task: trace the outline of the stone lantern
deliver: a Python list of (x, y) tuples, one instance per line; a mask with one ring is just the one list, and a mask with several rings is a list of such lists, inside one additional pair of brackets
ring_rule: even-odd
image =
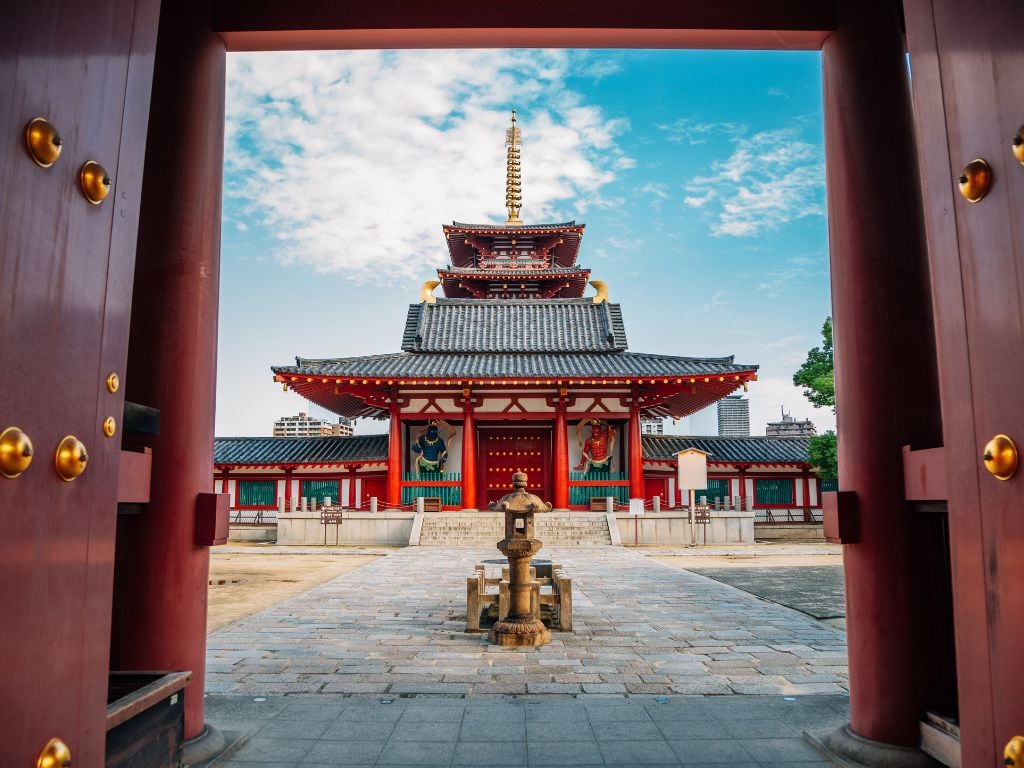
[(526, 490), (527, 474), (517, 471), (513, 476), (513, 491), (489, 506), (492, 510), (505, 512), (505, 537), (497, 543), (497, 547), (509, 560), (509, 613), (504, 619), (495, 623), (489, 634), (489, 642), (503, 646), (538, 646), (550, 642), (550, 632), (531, 610), (531, 599), (532, 587), (530, 575), (531, 558), (541, 549), (542, 542), (535, 538), (534, 514), (551, 512), (552, 506)]

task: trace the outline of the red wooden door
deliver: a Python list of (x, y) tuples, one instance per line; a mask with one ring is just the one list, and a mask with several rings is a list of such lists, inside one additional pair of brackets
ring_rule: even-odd
[(372, 475), (370, 476), (362, 476), (361, 493), (358, 500), (359, 509), (367, 509), (369, 506), (369, 498), (376, 497), (382, 506), (386, 498), (386, 475)]
[(655, 496), (660, 496), (662, 506), (668, 506), (668, 478), (644, 478), (644, 498), (649, 501)]
[(512, 490), (511, 485), (513, 472), (524, 471), (528, 476), (528, 490), (546, 501), (550, 501), (550, 461), (551, 429), (507, 429), (479, 429), (478, 434), (478, 455), (479, 479), (478, 488), (484, 489), (485, 494), (482, 500), (487, 504), (496, 501)]
[[(0, 549), (0, 619), (4, 626), (0, 672), (0, 765), (35, 765), (43, 746), (54, 736), (69, 745), (74, 766), (103, 765), (119, 438), (106, 438), (101, 424), (112, 416), (120, 429), (124, 388), (112, 394), (104, 383), (109, 372), (124, 376), (139, 207), (158, 5), (148, 0), (42, 0), (30, 3), (5, 3), (0, 11), (0, 119), (3, 123), (0, 162), (6, 180), (0, 200), (0, 317), (4, 363), (0, 369), (0, 431), (15, 425), (25, 432), (34, 444), (34, 461), (18, 478), (0, 478), (0, 514), (4, 520)], [(63, 138), (62, 153), (52, 168), (39, 168), (26, 152), (25, 125), (38, 115), (52, 121)], [(79, 437), (87, 449), (88, 463), (82, 476), (65, 483), (55, 472), (55, 451), (66, 435)], [(108, 198), (92, 206), (79, 191), (79, 170), (87, 159), (101, 163), (113, 181)]]
[[(982, 462), (983, 447), (992, 436), (1004, 432), (1024, 447), (1024, 268), (1024, 167), (1012, 155), (1014, 137), (1024, 122), (1024, 20), (1018, 0), (965, 3), (955, 0), (909, 0), (905, 3), (933, 290), (948, 491), (963, 765), (968, 768), (1001, 764), (1003, 747), (1014, 734), (1024, 733), (1024, 709), (1017, 689), (1024, 676), (1024, 471), (1004, 483), (989, 473)], [(961, 169), (978, 157), (992, 166), (994, 182), (986, 198), (972, 205), (956, 189)]]

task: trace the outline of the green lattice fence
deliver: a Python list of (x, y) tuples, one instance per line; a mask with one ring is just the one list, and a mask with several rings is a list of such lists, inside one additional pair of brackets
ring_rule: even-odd
[(754, 484), (756, 505), (794, 505), (794, 492), (792, 479), (773, 479), (757, 478)]
[[(570, 471), (569, 503), (573, 506), (588, 506), (591, 498), (612, 496), (619, 503), (627, 503), (629, 498), (628, 481), (628, 473), (624, 472), (592, 471), (588, 473), (580, 471)], [(587, 481), (594, 482), (603, 482), (618, 481), (620, 485), (587, 485)], [(577, 486), (572, 483), (582, 483)]]
[(315, 500), (316, 505), (322, 505), (325, 498), (330, 498), (333, 505), (340, 501), (339, 484), (339, 480), (302, 480), (301, 486), (300, 496), (309, 499), (311, 504)]
[(272, 480), (238, 480), (238, 506), (251, 506), (276, 507), (276, 482)]
[(713, 504), (717, 498), (723, 500), (729, 498), (729, 480), (725, 479), (709, 479), (707, 488), (696, 491), (695, 496), (696, 501), (699, 502), (702, 497), (706, 498), (708, 503)]
[(402, 496), (402, 504), (412, 504), (417, 497), (440, 497), (444, 506), (461, 506), (461, 474), (456, 472), (439, 473), (435, 472), (418, 473), (414, 472), (403, 473)]

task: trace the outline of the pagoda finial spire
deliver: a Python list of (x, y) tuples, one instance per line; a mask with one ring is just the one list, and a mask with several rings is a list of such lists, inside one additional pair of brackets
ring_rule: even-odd
[(506, 204), (508, 215), (505, 225), (519, 226), (523, 223), (519, 217), (521, 206), (521, 180), (520, 159), (521, 133), (516, 120), (516, 111), (512, 109), (511, 126), (506, 132), (507, 161)]

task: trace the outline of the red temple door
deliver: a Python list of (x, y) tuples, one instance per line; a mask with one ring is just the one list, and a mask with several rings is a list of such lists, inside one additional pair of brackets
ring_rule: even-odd
[(551, 431), (547, 429), (513, 429), (481, 429), (478, 433), (479, 444), (478, 453), (479, 480), (478, 489), (485, 490), (480, 499), (485, 507), (510, 492), (513, 472), (524, 471), (528, 476), (528, 490), (546, 501), (550, 501), (550, 459)]
[[(0, 14), (0, 117), (4, 124), (0, 155), (5, 181), (0, 208), (0, 324), (5, 348), (0, 372), (0, 432), (18, 426), (33, 443), (32, 462), (18, 477), (0, 477), (0, 512), (3, 518), (0, 607), (3, 626), (3, 672), (0, 678), (0, 765), (34, 766), (48, 740), (58, 737), (70, 748), (73, 766), (96, 767), (104, 763), (105, 719), (121, 416), (141, 181), (159, 4), (148, 0), (121, 0), (97, 4), (88, 0), (43, 0), (31, 3), (6, 3)], [(61, 155), (50, 168), (37, 167), (26, 150), (26, 125), (36, 116), (48, 119), (62, 136)], [(54, 467), (58, 444), (71, 434), (85, 445), (86, 468), (78, 478), (65, 482)], [(96, 206), (85, 200), (79, 185), (80, 169), (88, 159), (101, 163), (112, 181), (108, 198)], [(115, 418), (118, 435), (106, 437), (102, 425), (109, 416)], [(111, 372), (123, 378), (115, 392), (108, 391), (106, 379)]]
[(381, 474), (368, 476), (361, 476), (361, 493), (359, 497), (359, 509), (367, 509), (369, 506), (369, 499), (375, 496), (382, 507), (386, 499), (386, 477)]
[[(964, 768), (1001, 764), (1004, 745), (1013, 736), (1024, 732), (1024, 710), (1018, 689), (1024, 678), (1024, 470), (1003, 482), (987, 471), (982, 458), (987, 441), (1004, 433), (1024, 448), (1024, 220), (1024, 167), (1014, 155), (1016, 137), (1024, 122), (1024, 20), (1018, 0), (965, 3), (954, 0), (911, 0), (905, 4), (933, 292), (941, 392), (954, 594), (961, 735)], [(957, 189), (962, 170), (978, 157), (992, 167), (992, 186), (981, 201), (971, 204)]]
[(660, 477), (648, 477), (644, 479), (644, 499), (650, 501), (655, 496), (660, 496), (662, 506), (667, 507), (669, 499), (668, 492), (668, 478)]

